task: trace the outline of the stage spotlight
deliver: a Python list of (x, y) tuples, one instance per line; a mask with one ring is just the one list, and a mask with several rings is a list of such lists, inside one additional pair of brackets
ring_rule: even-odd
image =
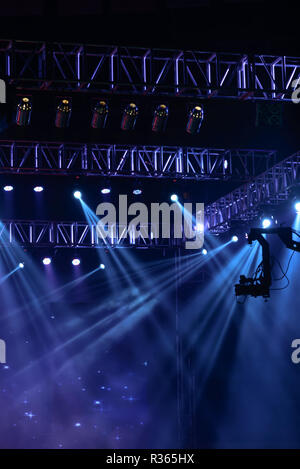
[(265, 229), (269, 228), (271, 226), (272, 222), (273, 221), (269, 218), (264, 218), (262, 221), (262, 227)]
[(82, 195), (80, 191), (75, 191), (73, 194), (73, 196), (77, 199), (81, 199)]
[(3, 187), (4, 191), (9, 192), (13, 190), (13, 186), (9, 185)]
[(58, 128), (64, 128), (68, 127), (71, 115), (71, 107), (70, 100), (65, 98), (60, 101), (57, 107), (56, 111), (55, 126)]
[(123, 113), (121, 124), (121, 129), (124, 130), (133, 130), (135, 126), (138, 114), (138, 108), (135, 103), (130, 103), (125, 109)]
[(202, 253), (203, 255), (207, 255), (208, 253), (208, 251), (204, 248), (203, 250), (202, 248)]
[(103, 270), (105, 269), (105, 266), (102, 262), (99, 267), (102, 271)]
[(190, 111), (188, 120), (186, 128), (186, 131), (191, 134), (195, 134), (199, 132), (203, 118), (204, 113), (203, 112), (203, 108), (199, 105), (197, 105)]
[(23, 97), (17, 106), (16, 120), (16, 124), (20, 126), (24, 126), (29, 125), (31, 116), (32, 106), (32, 105), (28, 97)]
[(300, 214), (300, 201), (297, 201), (294, 206), (297, 213)]
[(168, 109), (166, 105), (164, 104), (160, 104), (162, 105), (157, 106), (154, 112), (154, 115), (152, 123), (152, 131), (155, 132), (162, 132), (165, 130), (168, 118)]
[(101, 99), (95, 106), (93, 110), (92, 122), (91, 123), (92, 128), (99, 129), (103, 129), (105, 128), (108, 114), (108, 106), (106, 102), (102, 100)]
[(111, 189), (107, 187), (102, 189), (101, 188), (101, 193), (104, 194), (109, 194), (111, 191)]
[(80, 265), (80, 259), (76, 258), (75, 257), (72, 261), (72, 263), (75, 267), (76, 266)]
[(177, 202), (178, 200), (178, 196), (176, 194), (172, 194), (170, 198), (172, 202)]
[(138, 195), (142, 194), (142, 190), (140, 189), (134, 189), (133, 192), (134, 195)]
[(18, 265), (19, 268), (22, 269), (24, 268), (24, 263), (20, 262)]
[(51, 258), (45, 257), (42, 261), (44, 265), (48, 265), (51, 264)]
[(41, 192), (45, 189), (41, 186), (36, 186), (35, 188), (34, 186), (34, 191), (37, 192)]
[(238, 242), (238, 236), (237, 237), (236, 235), (232, 236), (232, 240), (231, 238), (232, 242)]

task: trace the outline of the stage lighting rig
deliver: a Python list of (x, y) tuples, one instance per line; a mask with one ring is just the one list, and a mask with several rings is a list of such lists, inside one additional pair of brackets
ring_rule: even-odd
[(235, 292), (236, 296), (248, 296), (268, 298), (270, 297), (270, 288), (272, 284), (270, 247), (268, 242), (262, 234), (276, 234), (286, 247), (293, 251), (300, 252), (300, 242), (293, 239), (293, 233), (300, 237), (300, 233), (289, 227), (277, 227), (275, 228), (253, 228), (248, 235), (248, 243), (251, 245), (253, 241), (257, 240), (262, 248), (262, 261), (257, 268), (253, 277), (247, 277), (241, 274), (239, 283), (235, 285)]
[(27, 97), (23, 97), (17, 106), (16, 120), (16, 124), (19, 126), (26, 126), (30, 124), (31, 113), (32, 109), (32, 105), (29, 98)]

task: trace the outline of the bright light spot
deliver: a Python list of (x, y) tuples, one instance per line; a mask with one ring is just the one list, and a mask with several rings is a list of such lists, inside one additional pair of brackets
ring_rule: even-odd
[(195, 228), (197, 232), (204, 232), (204, 227), (203, 223), (197, 223), (197, 224)]
[(234, 235), (233, 237), (232, 235), (232, 242), (237, 242), (238, 240), (238, 236)]
[(5, 186), (4, 187), (4, 191), (7, 191), (8, 192), (13, 190), (13, 186), (9, 185)]
[(224, 160), (224, 169), (226, 170), (228, 167), (228, 160)]
[(140, 195), (142, 192), (142, 190), (140, 189), (134, 189), (133, 192), (134, 195)]
[(105, 266), (102, 262), (99, 267), (100, 269), (104, 270), (105, 268)]
[(262, 223), (262, 227), (265, 229), (270, 227), (272, 222), (271, 223), (271, 219), (267, 218), (263, 219)]
[(18, 266), (21, 270), (22, 269), (24, 268), (24, 263), (20, 262)]
[(295, 203), (295, 208), (296, 212), (300, 214), (300, 202), (299, 201)]
[(112, 191), (108, 188), (103, 188), (101, 191), (102, 194), (108, 194)]
[(73, 195), (74, 195), (75, 198), (80, 199), (81, 199), (82, 195), (80, 191), (75, 191)]
[(178, 196), (176, 194), (172, 194), (170, 198), (172, 202), (177, 202), (178, 200)]
[(202, 253), (203, 255), (207, 255), (208, 251), (204, 248), (203, 250), (202, 248)]
[(76, 422), (74, 426), (77, 427), (81, 427), (81, 423), (80, 422)]
[(72, 261), (72, 263), (75, 267), (76, 266), (80, 265), (80, 259), (76, 258), (75, 257)]
[(42, 192), (44, 190), (42, 186), (36, 186), (35, 188), (34, 186), (34, 191), (37, 192)]
[(49, 265), (51, 262), (51, 258), (45, 257), (47, 258), (43, 258), (43, 261), (42, 261), (44, 265)]

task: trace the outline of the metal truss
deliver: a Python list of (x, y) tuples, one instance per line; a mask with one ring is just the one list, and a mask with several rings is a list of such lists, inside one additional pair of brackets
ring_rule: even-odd
[(147, 225), (149, 236), (143, 236), (145, 226), (141, 227), (142, 234), (138, 237), (135, 236), (133, 231), (127, 231), (127, 236), (123, 237), (128, 227), (116, 224), (114, 231), (111, 231), (105, 239), (98, 236), (97, 229), (97, 225), (84, 222), (63, 222), (45, 221), (27, 220), (23, 221), (9, 220), (2, 220), (0, 223), (0, 247), (16, 245), (20, 246), (36, 248), (103, 248), (107, 249), (116, 248), (137, 248), (141, 249), (158, 248), (177, 248), (184, 247), (185, 241), (184, 232), (182, 238), (175, 238), (171, 236), (170, 238), (154, 237), (155, 226)]
[(82, 44), (52, 43), (26, 41), (0, 40), (0, 62), (1, 78), (6, 78), (11, 85), (28, 90), (87, 91), (99, 93), (128, 93), (138, 95), (188, 96), (202, 98), (224, 98), (289, 101), (291, 98), (292, 82), (300, 77), (300, 58), (271, 55), (204, 52), (187, 50), (171, 50)]
[(59, 143), (54, 142), (10, 141), (0, 140), (0, 173), (20, 174), (89, 175), (165, 178), (175, 177), (177, 178), (207, 180), (229, 180), (244, 181), (266, 170), (276, 162), (276, 151), (272, 150), (227, 149), (217, 149), (186, 147), (128, 145)]
[(211, 204), (206, 206), (205, 213), (208, 229), (212, 232), (220, 233), (229, 229), (232, 221), (250, 221), (254, 219), (258, 216), (260, 208), (266, 205), (278, 205), (289, 198), (291, 188), (300, 183), (300, 152), (297, 152), (274, 166), (267, 171), (223, 197)]

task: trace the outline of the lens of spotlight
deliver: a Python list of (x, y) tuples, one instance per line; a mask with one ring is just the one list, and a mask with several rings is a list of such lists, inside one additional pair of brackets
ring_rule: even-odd
[(103, 129), (105, 128), (108, 114), (108, 106), (106, 102), (104, 101), (99, 101), (95, 106), (93, 110), (92, 122), (91, 123), (92, 128), (99, 129)]
[(68, 127), (71, 115), (71, 104), (69, 99), (65, 98), (61, 99), (57, 107), (56, 111), (55, 126), (58, 128), (63, 128)]
[(72, 261), (72, 263), (75, 267), (76, 266), (80, 265), (80, 259), (76, 258), (75, 257)]
[(8, 192), (13, 190), (13, 186), (9, 185), (3, 187), (4, 191)]
[(152, 131), (155, 132), (162, 132), (165, 130), (168, 118), (168, 109), (166, 105), (164, 104), (160, 104), (162, 105), (157, 106), (154, 112), (154, 115), (152, 123)]
[(208, 251), (204, 248), (203, 250), (202, 248), (202, 253), (203, 255), (207, 255)]
[(187, 123), (186, 130), (189, 134), (195, 134), (199, 132), (203, 118), (203, 110), (201, 106), (197, 105), (190, 111), (188, 121)]
[(140, 189), (134, 189), (133, 192), (134, 195), (138, 195), (142, 194), (142, 190)]
[(300, 214), (300, 202), (298, 202), (300, 201), (296, 202), (294, 206), (296, 211), (296, 212)]
[(42, 186), (36, 186), (35, 188), (34, 186), (34, 191), (37, 192), (42, 192), (44, 190)]
[(110, 188), (103, 188), (101, 191), (102, 194), (109, 194), (111, 192)]
[(48, 265), (51, 264), (51, 258), (46, 257), (45, 259), (44, 257), (42, 261), (44, 265)]
[(81, 199), (82, 195), (80, 191), (75, 191), (73, 195), (76, 199)]
[(234, 235), (233, 237), (232, 235), (232, 242), (237, 242), (238, 240), (238, 236)]
[(22, 269), (24, 268), (24, 263), (20, 262), (18, 266), (21, 270)]
[(267, 218), (264, 218), (262, 221), (262, 226), (265, 230), (266, 229), (270, 227), (272, 222), (271, 219)]
[(177, 202), (178, 200), (178, 196), (176, 194), (172, 194), (170, 198), (172, 202)]
[(20, 126), (24, 126), (29, 125), (31, 116), (32, 106), (30, 101), (28, 97), (23, 97), (17, 106), (16, 120), (16, 124)]
[(105, 266), (102, 262), (99, 267), (102, 271), (103, 270), (105, 269)]
[(138, 108), (135, 103), (130, 103), (125, 109), (123, 113), (121, 124), (121, 129), (124, 130), (133, 130), (135, 126), (138, 114)]

